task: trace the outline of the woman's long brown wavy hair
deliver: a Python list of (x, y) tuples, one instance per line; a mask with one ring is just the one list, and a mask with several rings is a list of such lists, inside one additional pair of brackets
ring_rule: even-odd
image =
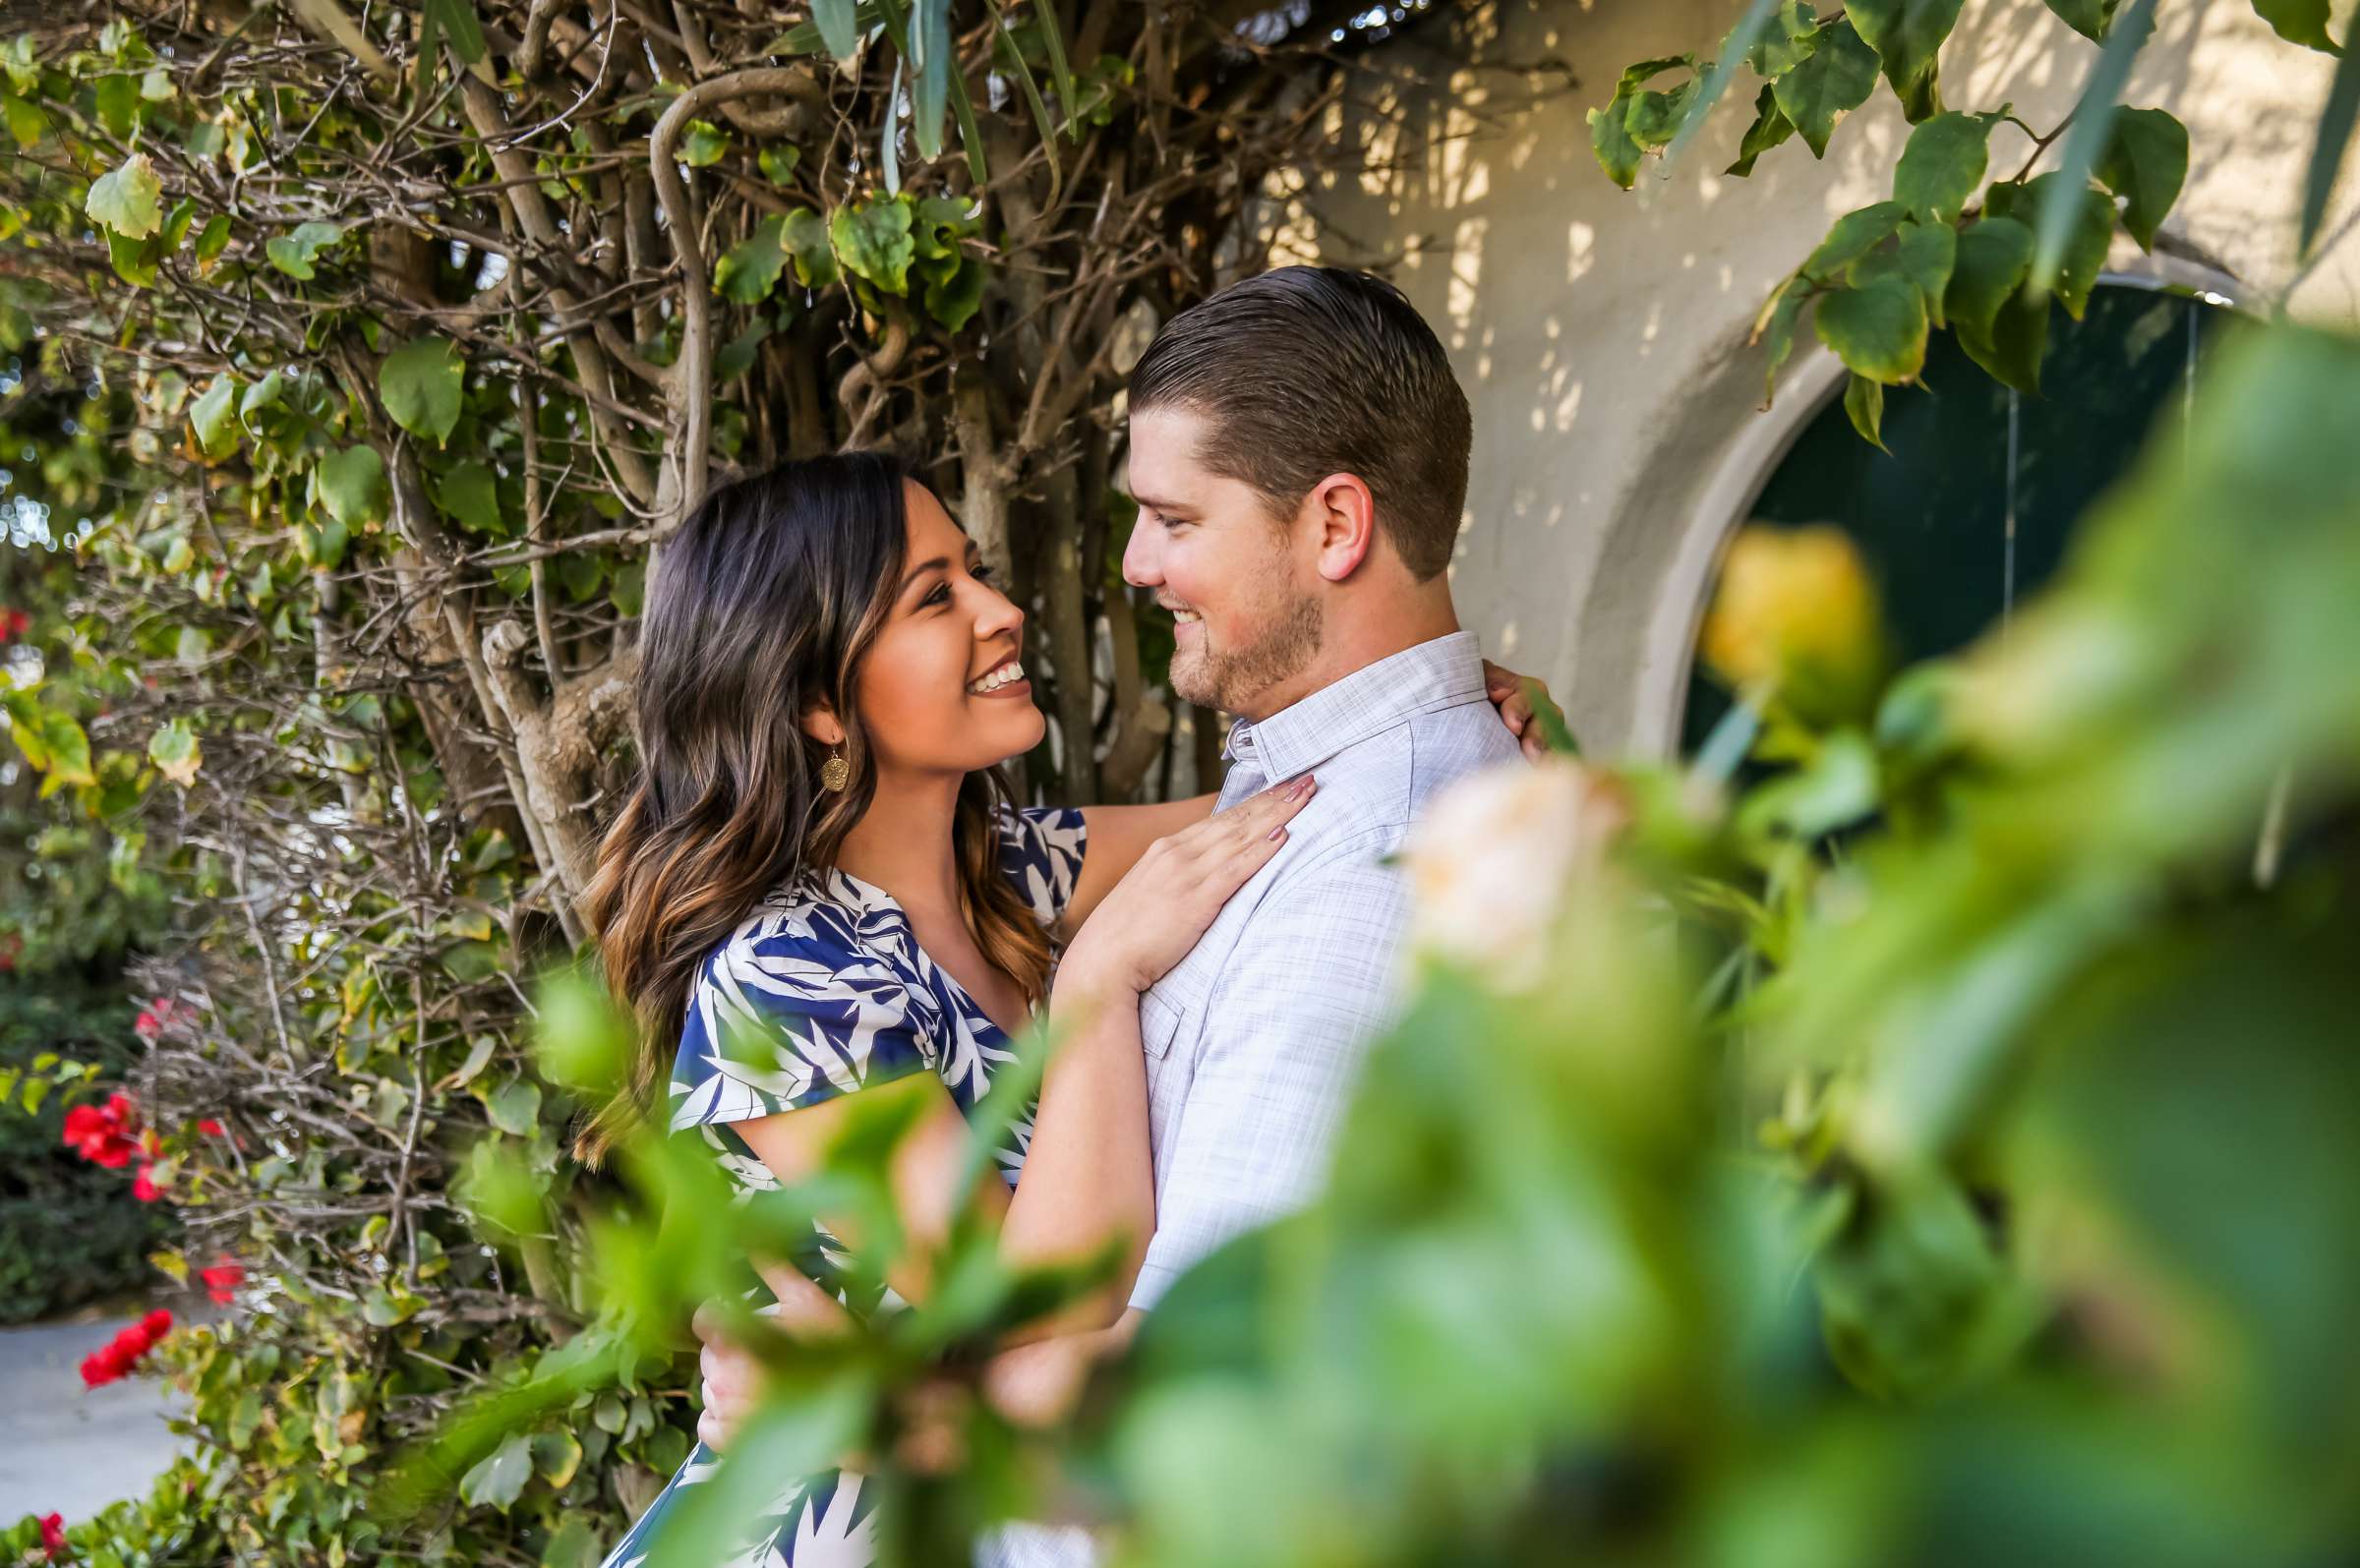
[[(828, 866), (872, 798), (874, 759), (854, 694), (860, 666), (891, 610), (907, 554), (905, 470), (884, 453), (851, 453), (796, 461), (714, 491), (666, 544), (648, 588), (636, 687), (640, 779), (605, 838), (582, 910), (597, 934), (606, 983), (636, 1018), (636, 1038), (622, 1087), (576, 1137), (576, 1156), (595, 1166), (620, 1137), (656, 1110), (703, 959), (774, 892)], [(999, 866), (998, 815), (1007, 793), (995, 772), (976, 772), (962, 784), (953, 831), (959, 891), (967, 923), (984, 956), (1038, 1002), (1051, 964), (1049, 940)], [(829, 750), (803, 732), (802, 717), (823, 705), (840, 719), (852, 780), (843, 792), (824, 791), (818, 780)]]

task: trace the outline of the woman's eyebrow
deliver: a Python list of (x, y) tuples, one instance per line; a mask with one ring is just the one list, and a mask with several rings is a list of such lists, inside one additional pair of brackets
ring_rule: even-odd
[(907, 574), (897, 594), (907, 591), (921, 576), (929, 571), (947, 570), (950, 563), (948, 557), (938, 556), (918, 564)]

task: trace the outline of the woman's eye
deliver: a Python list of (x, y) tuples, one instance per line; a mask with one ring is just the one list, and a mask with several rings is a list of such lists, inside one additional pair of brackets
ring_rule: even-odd
[(970, 574), (974, 580), (987, 584), (995, 581), (997, 574), (989, 562), (981, 562), (973, 568)]
[(951, 596), (947, 583), (938, 583), (921, 601), (921, 607), (929, 607), (948, 604)]

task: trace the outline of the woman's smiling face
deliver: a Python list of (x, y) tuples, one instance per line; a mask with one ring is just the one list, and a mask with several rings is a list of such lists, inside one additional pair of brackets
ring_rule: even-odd
[(999, 764), (1040, 743), (1046, 720), (1031, 700), (1032, 688), (1020, 662), (1025, 614), (995, 587), (977, 550), (927, 489), (906, 481), (907, 543), (902, 581), (894, 586), (886, 619), (861, 663), (854, 694), (880, 775), (961, 775)]

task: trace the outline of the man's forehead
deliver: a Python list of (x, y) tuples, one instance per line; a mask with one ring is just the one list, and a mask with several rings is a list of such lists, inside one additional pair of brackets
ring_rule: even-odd
[(1200, 485), (1210, 477), (1200, 466), (1197, 453), (1204, 421), (1195, 411), (1178, 408), (1154, 408), (1134, 413), (1130, 422), (1129, 469), (1134, 492), (1145, 494), (1179, 487)]

